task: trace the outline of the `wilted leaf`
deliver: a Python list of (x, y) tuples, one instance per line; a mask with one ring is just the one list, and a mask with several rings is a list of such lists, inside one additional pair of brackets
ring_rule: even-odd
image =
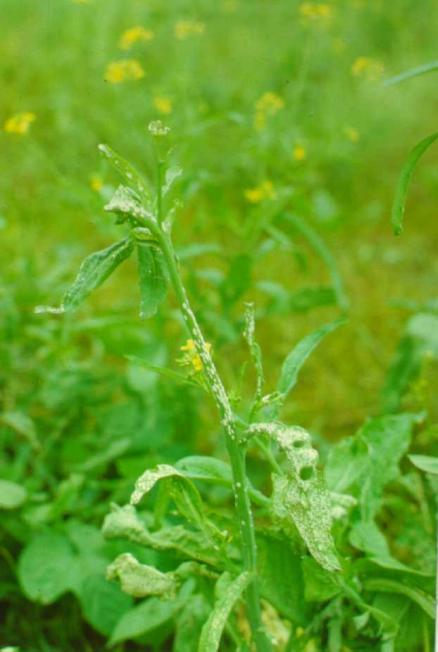
[(155, 244), (151, 242), (138, 240), (137, 245), (138, 267), (141, 299), (140, 308), (140, 318), (145, 319), (151, 317), (156, 313), (159, 306), (166, 296), (168, 283), (167, 277), (166, 266), (163, 255), (159, 247)]
[(133, 249), (133, 245), (130, 238), (126, 238), (112, 245), (101, 251), (95, 252), (85, 259), (81, 265), (77, 276), (71, 287), (67, 291), (63, 297), (62, 308), (66, 311), (72, 310), (78, 307), (91, 292), (100, 286), (114, 271), (119, 265), (131, 255)]

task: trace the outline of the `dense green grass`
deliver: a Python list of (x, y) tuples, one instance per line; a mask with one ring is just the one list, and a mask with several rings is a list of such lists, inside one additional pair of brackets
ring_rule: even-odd
[[(36, 114), (26, 134), (0, 132), (0, 226), (3, 245), (0, 270), (0, 477), (27, 487), (27, 502), (5, 514), (0, 553), (1, 645), (20, 645), (20, 652), (102, 650), (111, 625), (98, 626), (70, 592), (44, 608), (29, 600), (17, 578), (17, 560), (25, 544), (37, 534), (91, 526), (95, 537), (111, 502), (125, 503), (136, 477), (148, 466), (192, 454), (224, 454), (213, 409), (196, 388), (164, 382), (125, 356), (134, 355), (175, 368), (186, 336), (176, 315), (173, 297), (154, 320), (143, 323), (138, 319), (138, 292), (134, 266), (129, 263), (72, 316), (34, 314), (36, 305), (58, 305), (84, 256), (113, 242), (121, 230), (102, 209), (119, 180), (98, 153), (97, 143), (108, 143), (153, 179), (156, 168), (147, 123), (159, 117), (170, 126), (171, 158), (184, 169), (177, 192), (180, 202), (174, 235), (190, 294), (229, 390), (246, 401), (253, 372), (240, 373), (247, 350), (240, 334), (245, 300), (256, 302), (258, 337), (263, 348), (268, 386), (272, 391), (284, 357), (301, 337), (344, 312), (349, 322), (329, 338), (305, 366), (295, 393), (284, 408), (284, 420), (302, 425), (313, 434), (323, 456), (329, 442), (354, 433), (367, 417), (401, 409), (425, 413), (426, 426), (414, 441), (414, 452), (431, 454), (438, 408), (432, 392), (438, 378), (436, 327), (437, 234), (432, 211), (437, 192), (436, 147), (421, 160), (408, 201), (405, 233), (396, 239), (390, 229), (390, 209), (398, 174), (410, 148), (436, 129), (434, 72), (390, 87), (382, 80), (436, 58), (436, 4), (430, 0), (322, 2), (331, 16), (306, 19), (303, 3), (285, 0), (218, 1), (92, 0), (82, 3), (67, 1), (0, 0), (2, 19), (0, 124), (21, 111)], [(412, 530), (422, 531), (412, 513), (413, 525), (393, 529), (391, 500), (400, 502), (400, 488), (388, 500), (382, 520), (391, 536), (392, 548), (405, 563), (412, 564)], [(127, 57), (138, 60), (146, 73), (141, 79), (114, 84), (105, 79), (108, 64)], [(123, 31), (138, 25), (154, 31), (154, 38), (125, 52), (117, 46)], [(260, 97), (273, 92), (276, 106), (260, 130)], [(111, 541), (97, 561), (98, 574), (124, 547)], [(265, 199), (252, 204), (247, 193), (267, 181), (273, 184)], [(416, 630), (400, 650), (429, 649)], [(265, 487), (266, 480), (261, 461), (254, 454), (250, 473)], [(145, 562), (173, 568), (168, 558), (136, 551)], [(174, 27), (182, 20), (192, 21), (194, 33), (178, 39)], [(157, 110), (157, 97), (171, 100), (172, 110), (166, 115)], [(354, 74), (361, 56), (370, 60), (362, 73)], [(168, 632), (164, 629), (154, 641), (160, 650)], [(431, 552), (426, 551), (418, 564), (430, 567)], [(318, 239), (317, 248), (305, 234), (309, 227)], [(404, 364), (387, 377), (398, 355)], [(142, 646), (130, 642), (119, 650), (141, 650)], [(283, 217), (298, 216), (303, 229)], [(406, 372), (406, 385), (396, 382)], [(221, 492), (211, 498), (221, 504)]]

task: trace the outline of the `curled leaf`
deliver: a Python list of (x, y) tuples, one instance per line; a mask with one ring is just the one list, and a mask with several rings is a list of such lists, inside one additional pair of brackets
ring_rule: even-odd
[(178, 587), (178, 583), (173, 573), (163, 573), (151, 566), (140, 563), (134, 556), (129, 553), (125, 553), (118, 556), (107, 568), (107, 579), (112, 580), (116, 579), (120, 581), (121, 588), (126, 593), (137, 598), (151, 596), (160, 596), (164, 598), (170, 599), (174, 597)]

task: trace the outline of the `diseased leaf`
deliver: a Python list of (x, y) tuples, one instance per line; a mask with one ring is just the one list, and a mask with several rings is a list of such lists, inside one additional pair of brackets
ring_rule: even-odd
[(184, 475), (172, 466), (165, 464), (159, 464), (153, 469), (147, 470), (136, 480), (134, 491), (131, 496), (130, 501), (131, 505), (135, 505), (139, 503), (144, 496), (149, 493), (156, 483), (165, 478), (184, 478)]
[(139, 198), (132, 189), (124, 185), (120, 185), (111, 199), (104, 207), (105, 211), (115, 213), (119, 215), (119, 223), (122, 223), (130, 217), (134, 218), (143, 219), (151, 216), (149, 214), (144, 208), (141, 203)]
[(198, 652), (217, 652), (219, 649), (221, 638), (229, 616), (232, 610), (251, 580), (251, 576), (249, 572), (244, 572), (237, 577), (228, 587), (223, 594), (217, 601), (214, 608), (202, 629), (201, 636), (199, 641)]
[(338, 319), (324, 326), (307, 336), (298, 343), (286, 358), (283, 364), (279, 380), (277, 384), (277, 392), (281, 395), (281, 400), (265, 409), (265, 417), (270, 420), (274, 419), (278, 414), (282, 404), (297, 382), (299, 372), (306, 361), (312, 352), (325, 337), (339, 326), (346, 323), (345, 319)]
[(51, 604), (64, 593), (77, 588), (78, 576), (77, 558), (69, 541), (65, 536), (52, 531), (36, 536), (24, 549), (20, 556), (18, 566), (18, 575), (21, 586), (26, 596), (33, 600), (42, 604)]
[(141, 174), (127, 161), (108, 146), (109, 145), (101, 144), (98, 147), (99, 151), (103, 154), (116, 170), (123, 178), (128, 185), (134, 188), (142, 200), (149, 202), (150, 200), (150, 192), (147, 183)]
[(123, 615), (117, 624), (110, 639), (109, 644), (112, 646), (123, 641), (131, 640), (144, 635), (154, 630), (172, 620), (178, 611), (180, 605), (178, 601), (174, 600), (163, 601), (158, 598), (150, 598), (132, 608)]
[(403, 167), (398, 181), (395, 195), (392, 207), (391, 218), (391, 222), (393, 229), (395, 235), (400, 235), (403, 230), (403, 222), (406, 200), (410, 182), (418, 161), (425, 152), (434, 142), (438, 137), (438, 131), (422, 140), (413, 148), (409, 154), (406, 162)]
[(438, 475), (438, 457), (427, 456), (423, 455), (409, 455), (408, 457), (412, 464), (418, 468), (426, 473), (434, 475)]
[(261, 400), (264, 383), (264, 375), (261, 349), (255, 338), (255, 318), (254, 305), (247, 302), (245, 312), (245, 321), (244, 336), (248, 345), (251, 357), (256, 374), (256, 389), (254, 399), (255, 403)]
[(15, 509), (21, 506), (27, 500), (27, 492), (24, 487), (17, 483), (6, 480), (0, 479), (0, 509)]
[(297, 426), (291, 427), (276, 422), (267, 424), (254, 424), (248, 429), (251, 434), (266, 433), (276, 440), (286, 457), (285, 475), (273, 474), (272, 512), (287, 532), (294, 525), (314, 558), (328, 571), (341, 570), (331, 533), (332, 519), (332, 507), (330, 495), (326, 488), (322, 475), (317, 466), (319, 453), (312, 447), (309, 434), (303, 429)]
[(64, 311), (69, 311), (75, 309), (97, 288), (112, 274), (119, 265), (131, 255), (133, 249), (133, 245), (130, 238), (126, 238), (112, 245), (101, 251), (95, 252), (86, 258), (81, 265), (77, 276), (71, 287), (68, 289), (63, 298), (62, 307)]
[(123, 592), (137, 598), (152, 596), (158, 596), (169, 599), (174, 598), (178, 587), (178, 583), (173, 573), (163, 573), (151, 566), (140, 563), (134, 556), (129, 553), (123, 553), (116, 558), (107, 568), (107, 580), (119, 580)]
[(159, 247), (155, 244), (151, 242), (137, 240), (137, 250), (140, 290), (141, 297), (140, 310), (140, 318), (146, 319), (155, 315), (159, 306), (166, 296), (168, 284), (166, 267), (163, 255)]

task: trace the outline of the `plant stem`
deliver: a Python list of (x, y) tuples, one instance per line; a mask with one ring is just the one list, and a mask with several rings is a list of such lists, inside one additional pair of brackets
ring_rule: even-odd
[(164, 229), (157, 229), (157, 233), (173, 287), (180, 305), (185, 323), (195, 343), (197, 351), (202, 361), (206, 380), (219, 412), (226, 439), (226, 445), (230, 460), (233, 480), (233, 490), (238, 517), (242, 548), (242, 553), (244, 569), (250, 572), (254, 577), (246, 592), (248, 615), (257, 652), (270, 652), (273, 648), (263, 629), (261, 618), (260, 599), (257, 580), (256, 551), (256, 542), (247, 482), (245, 466), (245, 451), (239, 443), (236, 420), (231, 408), (230, 402), (218, 372), (209, 351), (197, 320), (191, 308), (189, 300), (179, 272), (172, 242), (170, 236)]

